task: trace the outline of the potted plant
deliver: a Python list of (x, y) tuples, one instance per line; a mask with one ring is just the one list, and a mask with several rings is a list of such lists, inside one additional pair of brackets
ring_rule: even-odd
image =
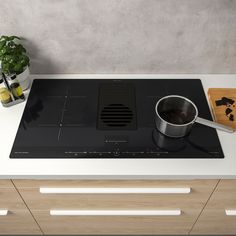
[(0, 60), (2, 64), (2, 71), (7, 75), (17, 74), (17, 78), (21, 85), (23, 89), (24, 90), (28, 88), (30, 83), (29, 76), (29, 58), (26, 53), (26, 49), (18, 42), (22, 39), (16, 36), (1, 36), (0, 41)]

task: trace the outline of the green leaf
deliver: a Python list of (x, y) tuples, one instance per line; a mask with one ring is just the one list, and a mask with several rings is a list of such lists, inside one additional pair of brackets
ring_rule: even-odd
[(8, 42), (8, 46), (12, 48), (16, 47), (16, 45), (13, 41), (9, 41), (11, 42)]
[(13, 64), (9, 64), (9, 74), (11, 74), (15, 73), (14, 66)]
[(20, 62), (23, 67), (25, 67), (29, 65), (29, 60), (28, 56), (24, 55), (23, 54), (20, 58)]
[(8, 74), (9, 69), (10, 65), (11, 64), (5, 63), (2, 64), (2, 69), (4, 73)]
[(6, 54), (7, 52), (7, 48), (2, 48), (0, 51), (2, 55)]
[(15, 64), (13, 70), (14, 68), (14, 71), (18, 74), (22, 72), (23, 72), (23, 67), (20, 63), (16, 63), (18, 64)]
[(13, 36), (15, 35), (11, 36), (10, 35), (9, 40), (19, 39), (20, 41), (21, 38), (17, 36)]
[(5, 74), (9, 75), (10, 74), (15, 73), (14, 68), (14, 64), (12, 63), (7, 62), (3, 62), (2, 65), (2, 70)]
[(0, 41), (0, 49), (1, 49), (6, 45), (6, 41), (5, 40), (1, 40), (3, 41)]
[(2, 37), (1, 35), (1, 40), (7, 40), (5, 41), (9, 40), (9, 37), (4, 35)]
[(18, 45), (16, 45), (16, 49), (17, 53), (21, 54), (26, 53), (26, 49), (20, 44)]
[(14, 56), (12, 55), (5, 55), (4, 60), (4, 62), (7, 62), (12, 63), (14, 60)]

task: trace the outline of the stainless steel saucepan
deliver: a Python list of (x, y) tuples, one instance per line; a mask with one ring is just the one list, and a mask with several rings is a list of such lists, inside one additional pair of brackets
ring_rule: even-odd
[(196, 122), (201, 124), (207, 126), (227, 132), (232, 133), (236, 131), (230, 127), (198, 117), (198, 110), (196, 106), (192, 101), (185, 97), (177, 95), (171, 95), (163, 97), (156, 104), (155, 110), (156, 114), (155, 120), (156, 124), (156, 128), (163, 134), (170, 137), (183, 137), (189, 133), (194, 123)]

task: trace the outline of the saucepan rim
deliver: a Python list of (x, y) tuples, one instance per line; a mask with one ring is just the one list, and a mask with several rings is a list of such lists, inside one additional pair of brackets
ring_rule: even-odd
[[(156, 115), (157, 115), (159, 119), (168, 124), (172, 126), (184, 127), (194, 123), (198, 116), (198, 110), (196, 105), (189, 99), (183, 96), (177, 95), (169, 95), (165, 96), (158, 100), (156, 104), (155, 109)], [(192, 105), (193, 105), (194, 108), (196, 112), (195, 117), (189, 122), (185, 124), (177, 124), (171, 123), (165, 120), (160, 116), (158, 111), (158, 107), (161, 101), (166, 100), (164, 99), (168, 99), (169, 98), (180, 98), (187, 101), (188, 102)]]

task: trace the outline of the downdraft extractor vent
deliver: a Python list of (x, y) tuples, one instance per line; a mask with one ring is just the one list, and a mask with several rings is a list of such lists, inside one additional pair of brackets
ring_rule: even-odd
[(100, 118), (102, 122), (106, 125), (110, 127), (124, 127), (128, 125), (132, 122), (133, 118), (134, 115), (132, 110), (127, 106), (123, 104), (109, 104), (103, 108), (100, 114)]
[(135, 90), (133, 84), (129, 83), (119, 82), (111, 82), (107, 83), (100, 84), (99, 88), (98, 107), (97, 128), (103, 130), (119, 130), (136, 129), (136, 117), (135, 94)]

